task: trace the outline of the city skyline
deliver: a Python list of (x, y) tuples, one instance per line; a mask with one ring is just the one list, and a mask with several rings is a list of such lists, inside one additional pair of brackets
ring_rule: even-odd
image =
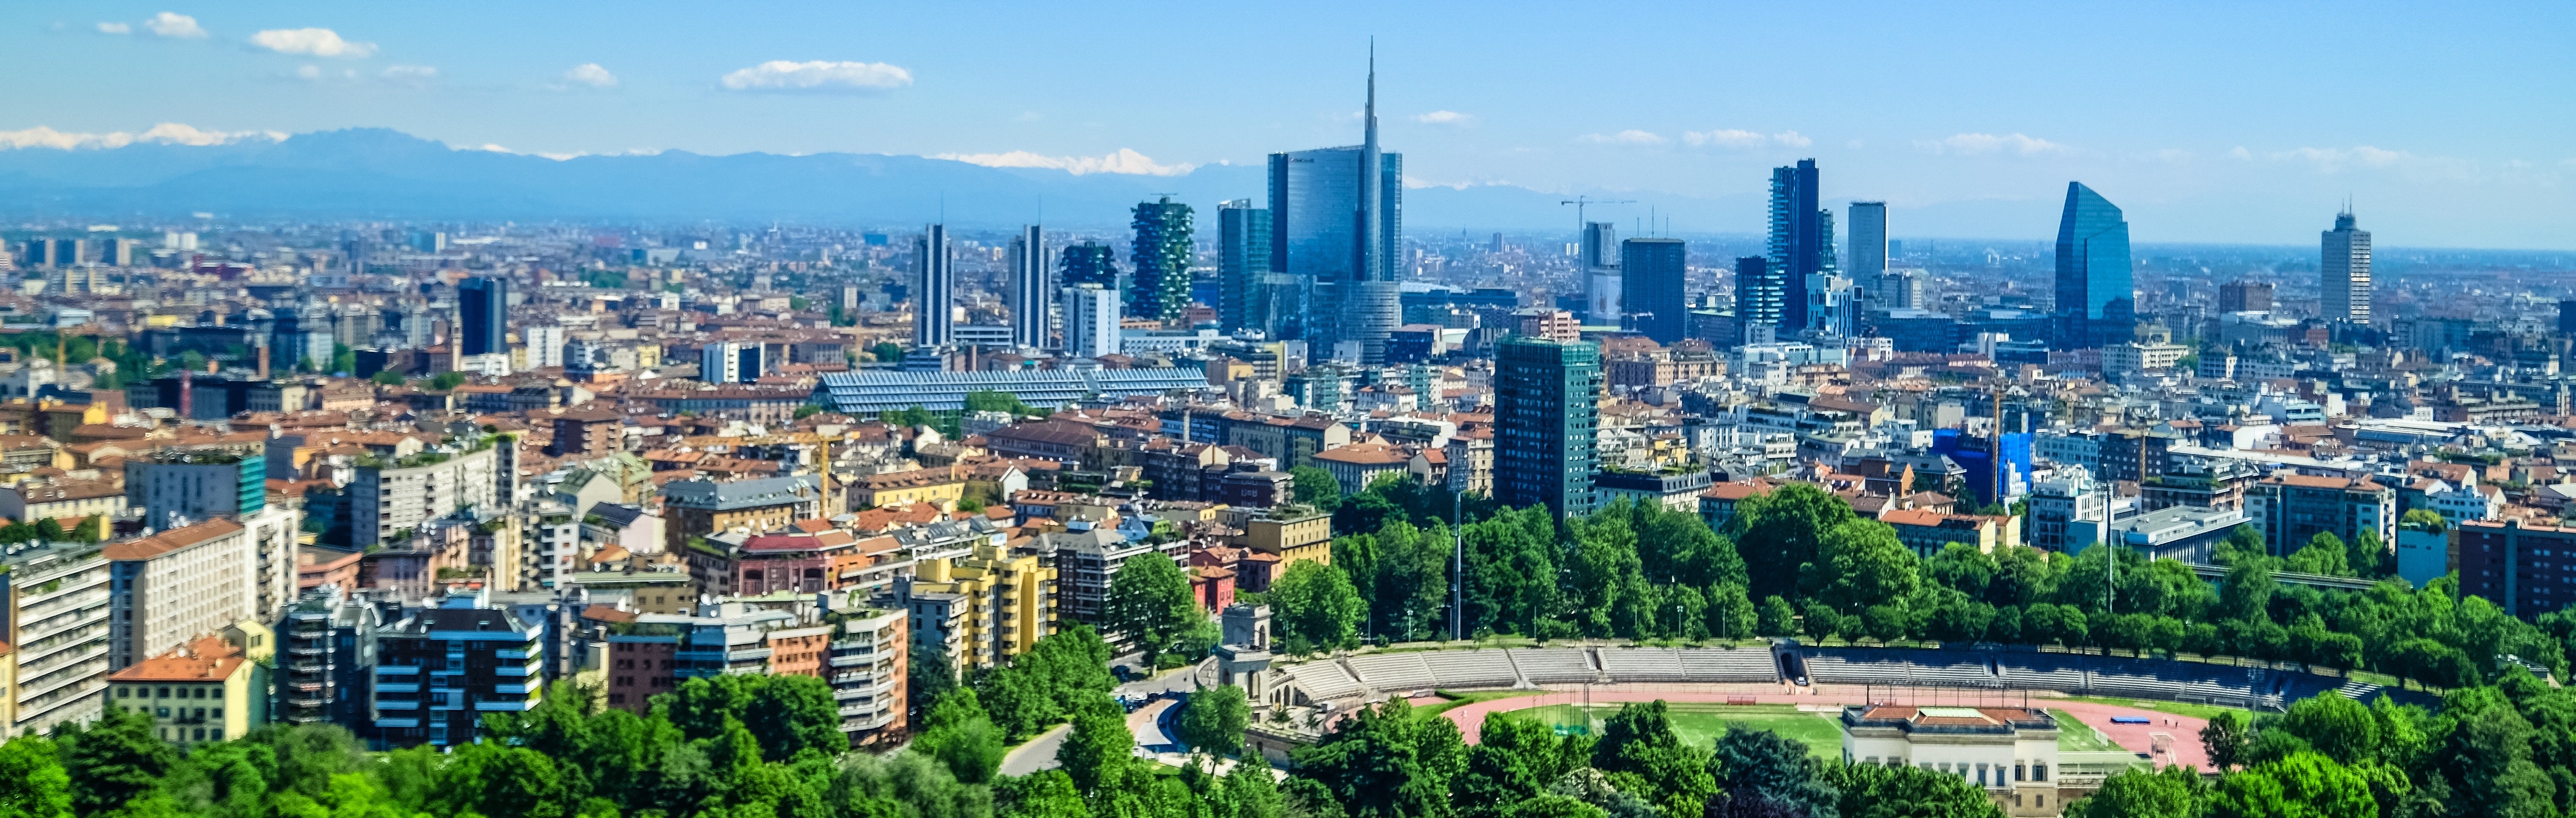
[[(1512, 14), (1469, 16), (1414, 9), (1360, 16), (1391, 32), (1433, 18), (1444, 36), (1386, 42), (1388, 147), (1413, 153), (1405, 182), (1421, 190), (1502, 185), (1544, 192), (1628, 191), (1640, 204), (1600, 214), (1615, 222), (1653, 205), (1683, 232), (1741, 232), (1760, 217), (1740, 202), (1760, 196), (1760, 170), (1810, 155), (1835, 168), (1822, 201), (1888, 200), (1896, 235), (2043, 236), (2057, 185), (2079, 178), (2125, 204), (2143, 240), (2297, 244), (2320, 212), (2350, 197), (2400, 246), (2576, 248), (2562, 176), (2576, 166), (2560, 110), (2512, 101), (2546, 97), (2571, 74), (2551, 48), (2512, 44), (2549, 27), (2496, 10), (2421, 20), (2359, 12), (2325, 22), (2282, 12), (2237, 9), (2179, 22), (2148, 10), (2049, 15), (1892, 9), (1853, 15), (1851, 36), (1815, 61), (1759, 60), (1771, 45), (1739, 43), (1713, 69), (1637, 48), (1583, 62), (1493, 60), (1625, 19), (1653, 16), (1657, 39), (1772, 22), (1791, 11), (1743, 7), (1680, 13), (1655, 8), (1540, 26)], [(20, 7), (0, 31), (0, 61), (19, 75), (60, 79), (21, 90), (0, 142), (24, 151), (138, 141), (200, 142), (365, 126), (396, 128), (455, 146), (558, 155), (654, 150), (921, 155), (1011, 167), (1142, 175), (1259, 164), (1263, 154), (1303, 144), (1343, 144), (1356, 117), (1347, 94), (1369, 33), (1350, 23), (1290, 22), (1265, 49), (1229, 48), (1255, 21), (1139, 12), (1116, 21), (1045, 9), (972, 21), (920, 10), (801, 10), (798, 26), (768, 6), (709, 21), (698, 47), (674, 50), (652, 24), (669, 13), (651, 7), (613, 21), (556, 9), (469, 8), (465, 14), (302, 7), (59, 5)], [(1056, 43), (1096, 42), (1188, 32), (1152, 59), (1182, 61), (1226, 48), (1232, 70), (1218, 83), (1173, 72), (1175, 105), (1146, 105), (1090, 92), (1150, 68), (1134, 57), (1067, 56)], [(1820, 106), (1768, 66), (1793, 62), (1825, 83), (1856, 89), (1861, 105)], [(1014, 43), (1006, 58), (969, 63), (926, 45), (956, 30)], [(2306, 89), (2327, 83), (2366, 88), (2381, 116), (2355, 122)], [(2383, 45), (2426, 55), (2432, 70), (2413, 71), (2334, 57)], [(2005, 102), (2037, 95), (2064, 103), (2038, 113)], [(1941, 47), (1964, 37), (1987, 44), (1966, 57)], [(2511, 91), (2467, 77), (2529, 77)], [(1240, 94), (1245, 75), (1264, 77), (1258, 94)], [(2135, 54), (2126, 62), (2087, 59), (2103, 51)]]

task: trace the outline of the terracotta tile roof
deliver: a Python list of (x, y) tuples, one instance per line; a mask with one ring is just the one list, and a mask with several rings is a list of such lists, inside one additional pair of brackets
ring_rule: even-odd
[(110, 544), (103, 549), (104, 556), (111, 561), (147, 560), (158, 557), (244, 530), (243, 526), (231, 519), (215, 519), (135, 540)]
[(153, 656), (110, 676), (110, 682), (217, 682), (225, 680), (247, 660), (239, 650), (219, 637), (205, 636), (194, 640), (184, 647)]

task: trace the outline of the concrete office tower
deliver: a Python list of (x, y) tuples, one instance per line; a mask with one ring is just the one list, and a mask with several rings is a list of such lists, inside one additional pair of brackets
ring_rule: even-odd
[(953, 314), (953, 280), (949, 242), (943, 224), (927, 225), (922, 237), (916, 241), (916, 273), (913, 291), (915, 306), (914, 342), (916, 347), (945, 347), (954, 341)]
[(508, 297), (509, 281), (491, 276), (468, 279), (459, 286), (459, 336), (456, 354), (465, 356), (507, 353)]
[(1773, 323), (1777, 336), (1791, 337), (1810, 326), (1808, 278), (1831, 263), (1832, 245), (1826, 213), (1819, 209), (1819, 172), (1814, 159), (1804, 159), (1791, 166), (1775, 168), (1772, 178), (1766, 253), (1772, 273), (1782, 284), (1779, 315)]
[(1054, 285), (1052, 268), (1040, 226), (1027, 224), (1012, 240), (1008, 252), (1010, 276), (1006, 290), (1013, 344), (1020, 347), (1047, 348), (1052, 346), (1053, 329), (1052, 306), (1058, 288)]
[(2334, 229), (2322, 233), (2321, 277), (2321, 300), (2324, 317), (2330, 321), (2368, 325), (2372, 318), (2371, 233), (2357, 229), (2354, 215), (2348, 210), (2336, 216)]
[(1220, 225), (1218, 268), (1220, 287), (1218, 310), (1220, 329), (1226, 332), (1253, 330), (1269, 333), (1273, 332), (1265, 276), (1270, 270), (1271, 212), (1265, 208), (1256, 208), (1250, 198), (1224, 201), (1219, 210)]
[(2274, 285), (2264, 282), (2234, 281), (2220, 285), (2218, 301), (2220, 312), (2269, 312), (2272, 308)]
[(1735, 311), (1744, 343), (1768, 343), (1776, 337), (1783, 317), (1786, 288), (1779, 268), (1772, 265), (1769, 258), (1761, 256), (1738, 257), (1735, 266)]
[(1877, 302), (1872, 309), (1921, 309), (1924, 302), (1924, 287), (1922, 278), (1911, 270), (1893, 270), (1877, 275), (1872, 296)]
[(1273, 271), (1305, 278), (1297, 290), (1312, 289), (1316, 302), (1289, 331), (1338, 358), (1371, 363), (1382, 362), (1385, 339), (1401, 321), (1400, 291), (1395, 280), (1401, 236), (1402, 155), (1380, 151), (1374, 112), (1375, 87), (1372, 57), (1362, 145), (1273, 154), (1269, 157)]
[(699, 380), (712, 384), (755, 382), (766, 371), (765, 346), (759, 342), (718, 341), (706, 343), (700, 349), (701, 359)]
[(2128, 227), (2120, 209), (2080, 182), (2070, 182), (2056, 245), (2055, 279), (2056, 347), (2062, 349), (2088, 348), (2127, 341), (2133, 332), (2135, 307)]
[(1131, 257), (1135, 270), (1135, 287), (1126, 293), (1128, 315), (1159, 321), (1177, 321), (1190, 306), (1193, 212), (1189, 206), (1162, 196), (1158, 201), (1140, 203), (1133, 209)]
[(1889, 246), (1887, 235), (1886, 206), (1884, 201), (1855, 201), (1849, 204), (1849, 216), (1847, 225), (1850, 260), (1848, 274), (1854, 281), (1871, 281), (1888, 270)]
[(1659, 344), (1673, 344), (1683, 339), (1687, 330), (1686, 245), (1682, 240), (1666, 238), (1628, 239), (1621, 246), (1622, 272), (1627, 314), (1634, 316), (1634, 328)]
[(1526, 336), (1512, 336), (1499, 347), (1496, 357), (1494, 498), (1507, 506), (1525, 507), (1544, 503), (1557, 518), (1588, 514), (1593, 508), (1593, 474), (1597, 466), (1596, 435), (1598, 404), (1603, 378), (1598, 344), (1586, 342), (1565, 343)]
[(1624, 280), (1621, 267), (1624, 254), (1615, 238), (1615, 227), (1609, 222), (1592, 222), (1585, 225), (1581, 241), (1579, 261), (1583, 270), (1587, 305), (1584, 322), (1599, 326), (1619, 326), (1624, 310)]
[(1075, 357), (1095, 358), (1121, 351), (1120, 298), (1118, 293), (1096, 284), (1085, 283), (1062, 290), (1062, 308), (1065, 319), (1065, 349)]

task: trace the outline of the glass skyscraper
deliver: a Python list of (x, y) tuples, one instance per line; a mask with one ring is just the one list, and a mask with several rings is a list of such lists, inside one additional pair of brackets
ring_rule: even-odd
[(1783, 286), (1775, 332), (1782, 337), (1792, 337), (1810, 326), (1809, 276), (1830, 266), (1831, 243), (1829, 217), (1819, 206), (1819, 171), (1814, 159), (1802, 159), (1793, 166), (1775, 168), (1772, 178), (1766, 251), (1769, 264)]
[(2070, 182), (2055, 250), (2055, 307), (2058, 318), (2057, 346), (2062, 349), (2090, 348), (2126, 340), (2134, 330), (2135, 307), (2128, 226), (2120, 209), (2080, 182)]
[(1402, 156), (1379, 151), (1374, 104), (1374, 74), (1371, 70), (1362, 145), (1271, 154), (1268, 161), (1272, 270), (1305, 279), (1320, 297), (1330, 287), (1332, 307), (1312, 310), (1295, 336), (1363, 363), (1382, 363), (1385, 339), (1402, 320), (1396, 273), (1400, 269)]
[(1053, 329), (1051, 306), (1055, 301), (1056, 291), (1041, 228), (1036, 225), (1027, 225), (1013, 238), (1009, 247), (1010, 278), (1006, 290), (1014, 346), (1042, 348), (1050, 346)]
[(1269, 301), (1264, 274), (1271, 270), (1271, 210), (1254, 207), (1250, 199), (1224, 201), (1220, 206), (1218, 274), (1220, 282), (1218, 310), (1221, 330), (1228, 332), (1250, 329), (1271, 333), (1276, 331), (1266, 307)]
[(479, 355), (509, 352), (506, 336), (509, 281), (505, 279), (489, 277), (476, 277), (459, 284), (459, 355)]
[(1618, 326), (1625, 311), (1622, 289), (1625, 283), (1620, 270), (1621, 258), (1613, 224), (1606, 222), (1590, 222), (1585, 225), (1582, 237), (1580, 262), (1584, 270), (1587, 307), (1583, 320), (1596, 325)]
[(1515, 334), (1500, 345), (1496, 357), (1494, 498), (1507, 506), (1524, 507), (1543, 504), (1557, 517), (1588, 514), (1593, 508), (1593, 474), (1598, 464), (1595, 435), (1603, 375), (1598, 345), (1588, 342), (1563, 342)]
[(916, 243), (915, 329), (914, 336), (915, 346), (922, 348), (945, 347), (953, 342), (953, 278), (949, 242), (942, 224), (931, 224)]
[(1622, 289), (1625, 299), (1625, 313), (1634, 316), (1634, 328), (1656, 342), (1664, 344), (1676, 343), (1684, 337), (1687, 325), (1686, 270), (1686, 244), (1682, 240), (1666, 238), (1628, 239), (1621, 246)]
[(1884, 201), (1854, 201), (1849, 204), (1849, 219), (1846, 226), (1851, 263), (1847, 274), (1856, 281), (1871, 282), (1888, 270), (1888, 250), (1886, 208)]

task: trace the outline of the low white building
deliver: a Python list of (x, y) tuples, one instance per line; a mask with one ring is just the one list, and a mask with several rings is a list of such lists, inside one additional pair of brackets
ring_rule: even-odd
[(1990, 799), (2012, 815), (2057, 815), (2064, 805), (2056, 803), (2059, 724), (2045, 709), (1994, 707), (1924, 707), (1900, 705), (1845, 706), (1842, 713), (1844, 762), (1852, 764), (1907, 766), (1957, 777), (1986, 791)]

